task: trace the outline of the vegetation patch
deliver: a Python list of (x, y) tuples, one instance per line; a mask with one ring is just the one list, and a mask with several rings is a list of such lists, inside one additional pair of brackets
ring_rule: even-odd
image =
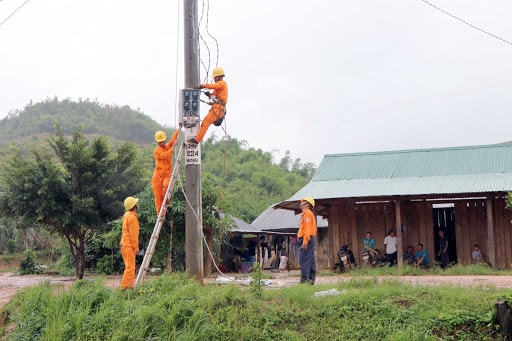
[[(507, 294), (505, 289), (481, 289), (441, 286), (414, 286), (395, 281), (381, 281), (371, 278), (357, 278), (333, 285), (300, 285), (273, 290), (257, 290), (250, 286), (224, 285), (200, 285), (197, 281), (187, 279), (184, 274), (165, 274), (155, 280), (145, 282), (134, 290), (122, 291), (105, 287), (101, 278), (93, 281), (84, 280), (76, 281), (68, 291), (57, 290), (47, 283), (22, 290), (3, 310), (3, 326), (13, 322), (15, 327), (5, 339), (10, 340), (199, 340), (456, 340), (498, 340), (500, 336), (494, 326), (488, 323), (493, 319), (493, 300)], [(341, 293), (334, 296), (315, 297), (315, 292), (336, 288)]]

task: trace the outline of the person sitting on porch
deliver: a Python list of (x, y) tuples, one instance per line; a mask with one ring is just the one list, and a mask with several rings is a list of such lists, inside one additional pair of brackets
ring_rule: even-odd
[(411, 245), (409, 245), (406, 252), (404, 253), (403, 257), (406, 264), (411, 265), (415, 264), (416, 260), (414, 249), (415, 248)]
[(377, 261), (380, 260), (380, 256), (379, 251), (376, 247), (376, 241), (371, 232), (367, 231), (369, 232), (366, 232), (366, 236), (363, 240), (364, 250), (368, 251), (369, 256), (372, 264)]
[(475, 263), (479, 263), (483, 261), (482, 255), (478, 244), (474, 244), (474, 245), (472, 253), (472, 262)]
[(427, 250), (424, 249), (423, 244), (419, 243), (417, 247), (416, 258), (417, 260), (415, 265), (421, 268), (428, 269), (430, 268), (430, 258)]

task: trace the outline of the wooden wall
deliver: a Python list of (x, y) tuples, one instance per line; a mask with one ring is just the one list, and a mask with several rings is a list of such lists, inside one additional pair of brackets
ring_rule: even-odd
[[(486, 199), (473, 199), (471, 200), (454, 200), (455, 230), (457, 262), (461, 264), (471, 264), (471, 253), (474, 244), (479, 244), (482, 252), (487, 255), (494, 252), (496, 259), (495, 267), (504, 268), (512, 268), (512, 211), (505, 210), (505, 199), (490, 199), (494, 234), (494, 245), (488, 245), (487, 214)], [(359, 265), (361, 261), (360, 253), (362, 249), (362, 242), (366, 231), (371, 231), (377, 242), (377, 247), (381, 250), (381, 254), (385, 253), (383, 241), (389, 230), (395, 227), (395, 202), (387, 202), (357, 204), (347, 202), (331, 206), (329, 217), (329, 230), (330, 256), (333, 262), (337, 262), (337, 252), (342, 244), (352, 242), (352, 250)], [(436, 260), (436, 239), (433, 218), (433, 203), (424, 201), (400, 201), (402, 228), (402, 245), (405, 251), (408, 245), (413, 245), (416, 250), (417, 243), (422, 243), (429, 253), (431, 259)]]
[(405, 251), (410, 244), (417, 250), (417, 246), (420, 242), (428, 252), (431, 260), (435, 260), (435, 243), (433, 227), (433, 221), (432, 204), (424, 201), (403, 201), (401, 205), (402, 233), (402, 245), (405, 253)]
[[(318, 232), (316, 249), (315, 250), (315, 262), (316, 260), (317, 271), (328, 269), (332, 269), (334, 265), (330, 256), (330, 248), (328, 234), (328, 229), (320, 229)], [(290, 270), (296, 270), (300, 269), (299, 265), (298, 256), (298, 251), (297, 240), (296, 236), (287, 235), (285, 238), (286, 250), (283, 251), (283, 255), (286, 255), (288, 258), (288, 266)], [(271, 253), (275, 254), (275, 249), (273, 248)], [(267, 234), (266, 239), (270, 239)]]
[(496, 266), (500, 268), (507, 269), (512, 268), (512, 226), (511, 222), (512, 218), (512, 211), (505, 209), (506, 204), (504, 199), (495, 199), (491, 201), (493, 216), (495, 248), (494, 250), (490, 249), (485, 251), (490, 253), (494, 251), (496, 259)]

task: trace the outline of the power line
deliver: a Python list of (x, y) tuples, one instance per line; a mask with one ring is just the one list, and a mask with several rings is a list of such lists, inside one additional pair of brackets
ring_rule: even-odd
[(215, 41), (216, 47), (216, 59), (215, 66), (218, 66), (219, 54), (220, 54), (218, 41), (217, 40), (215, 37), (210, 34), (209, 29), (209, 11), (210, 1), (208, 0), (207, 3), (207, 9), (206, 26), (206, 31), (209, 36)]
[(475, 26), (468, 22), (444, 10), (425, 0), (420, 0), (434, 8), (439, 11), (455, 19), (460, 21), (474, 29), (475, 29), (492, 37), (506, 43), (512, 46), (512, 42), (510, 42), (489, 32), (482, 29), (476, 26)]
[[(20, 9), (29, 1), (31, 0), (27, 0), (24, 2), (17, 8), (5, 19), (1, 22), (0, 21), (0, 26), (2, 25), (8, 20)], [(1, 3), (2, 0), (0, 0)]]

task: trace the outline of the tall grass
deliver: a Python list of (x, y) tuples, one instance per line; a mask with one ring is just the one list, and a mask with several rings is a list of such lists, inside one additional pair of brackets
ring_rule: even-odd
[[(172, 274), (148, 281), (134, 290), (122, 291), (105, 287), (100, 279), (93, 281), (76, 281), (69, 291), (58, 290), (47, 283), (23, 290), (3, 309), (15, 326), (6, 340), (303, 340), (499, 340), (499, 335), (488, 323), (492, 318), (494, 299), (509, 295), (508, 290), (438, 286), (412, 286), (394, 280), (378, 281), (376, 277), (356, 277), (348, 281), (332, 285), (297, 285), (280, 289), (256, 291), (252, 288), (232, 285), (202, 285), (179, 274)], [(336, 288), (341, 293), (335, 296), (315, 297), (314, 292)]]

